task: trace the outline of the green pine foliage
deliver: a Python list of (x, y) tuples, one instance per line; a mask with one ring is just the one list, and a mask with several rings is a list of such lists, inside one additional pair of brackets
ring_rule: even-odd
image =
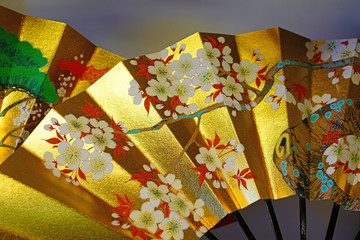
[(34, 49), (30, 43), (25, 41), (20, 41), (16, 35), (7, 32), (7, 31), (0, 27), (0, 87), (9, 87), (19, 89), (21, 89), (30, 93), (36, 97), (48, 103), (54, 103), (58, 100), (58, 96), (56, 92), (53, 84), (49, 79), (46, 73), (40, 72), (39, 68), (47, 64), (47, 59), (43, 57), (41, 51), (37, 49)]

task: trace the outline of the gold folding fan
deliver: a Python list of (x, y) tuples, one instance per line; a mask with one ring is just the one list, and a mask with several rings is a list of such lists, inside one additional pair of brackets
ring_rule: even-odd
[[(219, 34), (197, 33), (160, 52), (127, 60), (118, 64), (84, 92), (53, 108), (20, 148), (0, 166), (2, 172), (36, 190), (116, 230), (120, 239), (197, 239), (227, 214), (243, 208), (260, 199), (279, 199), (297, 193), (309, 198), (327, 198), (354, 210), (360, 210), (357, 197), (359, 185), (350, 174), (357, 176), (359, 167), (353, 158), (334, 160), (336, 144), (347, 141), (348, 149), (357, 144), (359, 117), (359, 95), (356, 39), (315, 42), (281, 29), (275, 28), (236, 36)], [(320, 170), (323, 174), (319, 179), (314, 172)]]
[(54, 104), (60, 103), (84, 90), (104, 74), (112, 67), (123, 59), (97, 47), (70, 27), (63, 23), (32, 17), (22, 15), (0, 6), (0, 69), (1, 103), (0, 120), (1, 125), (0, 136), (0, 162), (4, 161), (14, 150), (19, 143), (23, 142)]

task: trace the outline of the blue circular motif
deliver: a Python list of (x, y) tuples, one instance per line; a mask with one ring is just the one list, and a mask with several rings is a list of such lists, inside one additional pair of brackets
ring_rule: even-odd
[(321, 188), (322, 193), (323, 192), (327, 192), (328, 191), (328, 187), (326, 185), (322, 185)]
[(299, 176), (299, 172), (296, 168), (293, 172), (296, 177), (298, 177)]
[(306, 143), (306, 146), (307, 150), (310, 150), (310, 143)]
[(278, 63), (278, 67), (280, 68), (284, 67), (285, 63), (282, 61)]
[(287, 170), (285, 169), (284, 168), (282, 172), (285, 177), (287, 174)]
[(352, 105), (352, 100), (351, 99), (347, 99), (347, 101), (346, 101), (348, 105)]
[(335, 104), (337, 103), (332, 103), (330, 106), (331, 109), (335, 109), (337, 105)]
[(327, 183), (327, 184), (329, 187), (333, 187), (333, 181), (332, 180), (328, 180)]
[(326, 175), (325, 177), (324, 175), (321, 180), (323, 183), (326, 183), (327, 179)]
[(241, 109), (244, 110), (246, 109), (245, 106), (241, 106)]
[(341, 107), (339, 105), (337, 108), (336, 106), (336, 111), (339, 112), (341, 111)]
[(281, 167), (281, 168), (285, 169), (287, 165), (285, 161), (282, 161), (280, 165)]
[(345, 102), (344, 100), (340, 100), (339, 102), (338, 100), (338, 106), (342, 106)]
[(319, 117), (319, 115), (317, 114), (312, 114), (310, 118), (311, 118), (311, 122), (313, 123), (317, 121)]
[(319, 179), (323, 177), (323, 171), (321, 170), (320, 169), (317, 173), (317, 178)]
[(331, 116), (331, 112), (329, 111), (325, 113), (325, 117), (328, 118), (332, 117)]
[(323, 163), (319, 163), (318, 166), (319, 169), (322, 169), (324, 165)]

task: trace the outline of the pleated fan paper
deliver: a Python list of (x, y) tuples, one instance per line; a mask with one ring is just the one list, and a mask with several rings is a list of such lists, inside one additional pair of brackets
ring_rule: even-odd
[[(309, 199), (330, 199), (348, 209), (359, 210), (359, 133), (359, 83), (357, 38), (332, 41), (313, 41), (279, 28), (237, 35), (197, 33), (157, 53), (146, 55), (121, 62), (85, 91), (53, 108), (20, 148), (0, 166), (0, 170), (10, 177), (60, 202), (65, 209), (69, 207), (116, 230), (119, 239), (197, 239), (229, 213), (245, 207), (260, 199), (279, 199), (296, 194)], [(38, 233), (27, 231), (26, 234), (36, 237)]]
[(122, 58), (97, 47), (70, 27), (63, 23), (27, 16), (15, 12), (1, 6), (0, 11), (0, 84), (1, 88), (0, 137), (0, 162), (4, 161), (26, 138), (49, 110), (53, 106), (64, 101), (82, 91), (93, 83), (121, 60)]

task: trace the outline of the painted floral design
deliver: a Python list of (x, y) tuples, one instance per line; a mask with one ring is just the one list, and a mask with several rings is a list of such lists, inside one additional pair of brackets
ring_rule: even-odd
[(342, 137), (343, 133), (339, 131), (335, 132), (329, 131), (327, 135), (323, 137), (325, 143), (329, 145), (324, 152), (323, 155), (327, 164), (329, 165), (326, 170), (327, 174), (332, 175), (335, 171), (339, 169), (343, 169), (344, 174), (348, 174), (347, 177), (347, 182), (353, 185), (357, 184), (360, 180), (359, 176), (360, 172), (360, 137), (355, 135), (351, 135), (343, 136)]
[[(135, 203), (129, 199), (128, 195), (121, 196), (115, 193), (119, 205), (112, 208), (113, 212), (112, 217), (116, 219), (112, 221), (112, 225), (126, 229), (130, 229), (133, 237), (137, 236), (144, 240), (151, 238), (164, 239), (174, 239), (178, 240), (185, 239), (184, 232), (191, 224), (196, 227), (196, 234), (200, 237), (208, 230), (199, 223), (204, 214), (204, 208), (205, 202), (201, 199), (197, 199), (194, 203), (188, 200), (186, 196), (182, 191), (182, 184), (180, 180), (176, 179), (175, 175), (170, 173), (165, 175), (159, 173), (154, 163), (151, 163), (150, 166), (145, 164), (138, 174), (133, 174), (131, 180), (140, 182), (141, 187), (139, 194), (140, 198), (146, 201), (141, 206), (141, 211), (135, 208)], [(131, 221), (125, 220), (130, 219)]]
[[(360, 48), (357, 39), (344, 39), (342, 40), (329, 40), (321, 43), (320, 41), (310, 41), (305, 44), (308, 50), (307, 55), (308, 59), (312, 61), (312, 63), (323, 63), (329, 61), (335, 61), (342, 60), (347, 58), (359, 56)], [(342, 79), (351, 79), (352, 83), (359, 86), (360, 74), (360, 70), (358, 66), (354, 65), (349, 66), (341, 67), (334, 69), (328, 71), (328, 76), (331, 80), (331, 83), (334, 85), (338, 84)]]
[[(265, 75), (268, 66), (260, 68), (259, 62), (263, 60), (264, 56), (259, 54), (259, 50), (255, 50), (252, 59), (244, 59), (235, 64), (231, 54), (232, 50), (225, 42), (225, 38), (220, 36), (216, 39), (207, 35), (203, 40), (204, 42), (203, 47), (197, 51), (196, 56), (185, 52), (186, 48), (186, 44), (182, 44), (179, 48), (176, 44), (167, 49), (157, 53), (136, 58), (129, 61), (131, 65), (137, 66), (140, 69), (134, 74), (135, 78), (130, 82), (129, 95), (134, 97), (134, 104), (141, 104), (143, 98), (145, 108), (149, 113), (151, 104), (160, 110), (163, 109), (165, 116), (171, 116), (176, 120), (180, 114), (188, 115), (197, 111), (198, 107), (195, 103), (189, 104), (190, 99), (196, 95), (196, 91), (201, 91), (208, 92), (212, 89), (215, 90), (206, 97), (205, 103), (215, 102), (216, 103), (223, 103), (227, 106), (233, 108), (232, 114), (236, 116), (236, 111), (240, 111), (244, 109), (250, 109), (257, 104), (251, 100), (258, 92), (257, 90), (255, 95), (253, 88), (248, 88), (247, 84), (255, 83), (258, 89), (268, 79)], [(145, 88), (140, 87), (141, 78), (145, 78), (147, 83)]]
[(190, 225), (175, 212), (170, 212), (169, 217), (165, 219), (159, 224), (159, 228), (163, 231), (161, 235), (160, 235), (162, 239), (167, 240), (172, 238), (176, 240), (184, 239), (184, 235), (183, 230), (186, 230), (189, 226)]
[(162, 211), (158, 210), (155, 211), (154, 207), (148, 202), (146, 202), (141, 206), (141, 211), (135, 210), (131, 212), (130, 217), (134, 222), (134, 225), (140, 229), (144, 229), (149, 231), (151, 233), (155, 233), (157, 230), (158, 226), (157, 224), (162, 222), (164, 218), (164, 215)]
[(112, 119), (110, 124), (100, 118), (104, 114), (99, 107), (95, 107), (90, 103), (85, 100), (85, 107), (79, 107), (86, 116), (76, 116), (72, 114), (65, 115), (65, 122), (60, 124), (58, 120), (52, 117), (51, 124), (44, 125), (45, 130), (55, 132), (55, 137), (44, 140), (57, 149), (58, 155), (54, 158), (52, 153), (48, 152), (44, 152), (45, 167), (53, 170), (53, 174), (59, 178), (61, 172), (67, 176), (66, 180), (76, 185), (79, 185), (79, 179), (87, 180), (86, 174), (91, 174), (92, 180), (101, 180), (105, 174), (110, 174), (114, 167), (112, 162), (113, 158), (110, 153), (112, 152), (117, 159), (121, 153), (124, 157), (126, 153), (133, 144), (127, 140), (125, 134), (127, 130), (122, 122), (115, 123)]
[[(199, 150), (200, 153), (196, 155), (195, 160), (201, 165), (192, 169), (200, 173), (198, 182), (200, 187), (206, 179), (212, 180), (212, 183), (215, 188), (222, 188), (226, 189), (228, 185), (227, 183), (228, 175), (237, 180), (239, 189), (243, 185), (247, 190), (247, 185), (246, 180), (255, 178), (258, 179), (256, 175), (250, 171), (250, 168), (246, 168), (241, 171), (234, 168), (235, 164), (234, 162), (237, 158), (236, 154), (241, 154), (244, 150), (244, 146), (240, 143), (236, 144), (236, 140), (231, 140), (225, 144), (220, 144), (220, 138), (215, 132), (215, 137), (213, 141), (206, 138), (207, 144), (205, 147), (201, 147)], [(200, 201), (197, 205), (201, 205)]]
[(109, 153), (105, 153), (101, 154), (101, 153), (94, 151), (96, 152), (91, 153), (89, 157), (89, 160), (84, 160), (81, 166), (81, 170), (85, 173), (92, 173), (92, 179), (97, 180), (99, 180), (103, 178), (104, 174), (108, 174), (112, 172), (113, 168), (113, 164), (111, 163), (112, 159), (111, 155)]

